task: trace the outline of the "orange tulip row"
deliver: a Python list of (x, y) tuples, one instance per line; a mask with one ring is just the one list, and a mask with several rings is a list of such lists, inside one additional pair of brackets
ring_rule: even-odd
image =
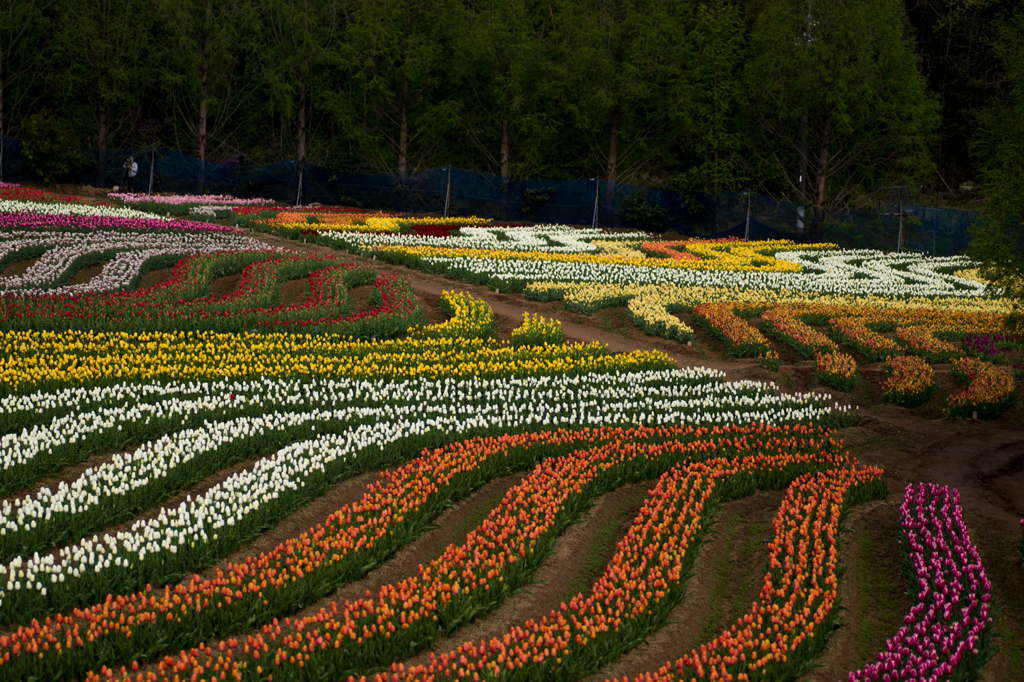
[(731, 353), (739, 357), (762, 356), (770, 350), (770, 343), (764, 335), (745, 320), (737, 316), (734, 311), (737, 306), (733, 303), (709, 303), (695, 305), (693, 311), (696, 321), (725, 343)]
[(268, 552), (218, 571), (211, 580), (197, 577), (178, 586), (126, 595), (110, 595), (103, 603), (23, 626), (0, 638), (0, 677), (20, 678), (26, 675), (82, 675), (110, 662), (136, 659), (144, 655), (172, 651), (252, 623), (266, 623), (362, 574), (420, 532), (450, 499), (459, 497), (498, 473), (525, 466), (580, 444), (615, 442), (634, 447), (644, 443), (670, 442), (676, 457), (707, 458), (715, 448), (771, 447), (782, 451), (811, 449), (827, 441), (823, 431), (811, 426), (726, 428), (601, 429), (480, 438), (431, 451), (409, 464), (386, 474), (360, 501), (342, 508), (322, 524)]
[[(539, 623), (530, 622), (500, 640), (464, 646), (422, 668), (406, 671), (397, 665), (388, 679), (491, 676), (516, 671), (533, 680), (562, 665), (586, 670), (631, 647), (649, 630), (658, 626), (681, 595), (681, 580), (694, 556), (685, 550), (704, 528), (701, 512), (720, 478), (748, 494), (755, 485), (781, 487), (805, 471), (851, 467), (827, 434), (788, 435), (785, 430), (761, 429), (765, 434), (732, 428), (733, 438), (656, 442), (635, 431), (626, 438), (542, 462), (460, 546), (450, 545), (441, 557), (413, 577), (356, 600), (300, 620), (271, 623), (254, 636), (199, 647), (161, 661), (158, 673), (137, 674), (134, 679), (157, 680), (198, 679), (209, 673), (216, 679), (296, 679), (314, 671), (323, 679), (337, 679), (408, 656), (477, 613), (489, 609), (528, 577), (558, 533), (598, 492), (628, 480), (641, 480), (685, 461), (666, 473), (590, 597), (579, 596)], [(820, 551), (812, 553), (813, 580), (828, 583), (836, 566), (819, 567)], [(795, 566), (808, 564), (800, 537), (785, 535), (785, 548), (801, 559)], [(688, 463), (734, 447), (745, 456)], [(133, 679), (129, 670), (107, 670), (90, 677)], [(860, 468), (856, 476), (846, 478), (847, 487), (869, 480)], [(803, 574), (780, 573), (780, 585), (787, 585)], [(806, 483), (798, 495), (816, 495), (814, 484)], [(814, 518), (806, 517), (804, 532)], [(822, 521), (814, 520), (815, 533)]]
[(965, 388), (949, 397), (948, 412), (955, 416), (970, 416), (975, 413), (983, 418), (995, 416), (1005, 410), (1013, 400), (1016, 387), (1015, 378), (1005, 369), (980, 359), (967, 357), (952, 361), (955, 374), (969, 385)]
[(775, 538), (770, 543), (769, 569), (759, 597), (749, 612), (708, 644), (703, 644), (678, 660), (667, 663), (655, 672), (639, 676), (635, 682), (664, 682), (679, 680), (716, 680), (744, 682), (751, 679), (770, 680), (794, 679), (823, 645), (837, 619), (838, 559), (837, 539), (843, 510), (849, 505), (868, 498), (885, 496), (885, 487), (882, 469), (857, 466), (805, 475), (791, 485), (774, 521)]

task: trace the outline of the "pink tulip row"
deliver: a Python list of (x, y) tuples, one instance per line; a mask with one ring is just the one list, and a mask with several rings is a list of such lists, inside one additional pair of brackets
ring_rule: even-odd
[(47, 214), (27, 212), (0, 213), (0, 230), (27, 229), (95, 230), (141, 231), (171, 231), (241, 233), (235, 226), (219, 225), (203, 222), (176, 219), (150, 218), (128, 218), (108, 216), (64, 214)]
[(921, 483), (908, 485), (901, 511), (901, 522), (906, 559), (916, 579), (917, 602), (903, 620), (905, 624), (886, 644), (877, 661), (849, 674), (849, 682), (864, 680), (891, 682), (898, 680), (916, 680), (977, 679), (974, 674), (993, 652), (991, 646), (990, 583), (985, 574), (978, 551), (972, 543), (963, 519), (958, 492), (945, 486)]

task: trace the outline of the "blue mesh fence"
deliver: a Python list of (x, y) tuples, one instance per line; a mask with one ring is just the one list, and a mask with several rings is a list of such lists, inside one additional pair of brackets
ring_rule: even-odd
[[(678, 234), (685, 237), (749, 237), (753, 239), (805, 239), (804, 232), (797, 229), (797, 206), (760, 195), (734, 192), (683, 194), (663, 189), (587, 180), (568, 181), (515, 179), (456, 169), (431, 169), (405, 175), (348, 173), (303, 163), (300, 196), (303, 204), (346, 205), (411, 213), (442, 213), (447, 196), (449, 215), (485, 217), (508, 222), (525, 221), (577, 225), (597, 224), (607, 227), (634, 227)], [(71, 182), (111, 187), (123, 184), (123, 162), (132, 155), (140, 167), (134, 190), (148, 191), (151, 171), (155, 192), (226, 194), (295, 203), (300, 190), (300, 176), (295, 160), (257, 166), (201, 163), (198, 159), (167, 148), (132, 148), (106, 151), (101, 164), (98, 152), (89, 152), (94, 163)], [(903, 209), (903, 248), (944, 256), (963, 252), (969, 244), (969, 227), (980, 215), (976, 212), (904, 204)], [(897, 250), (900, 227), (900, 205), (893, 205), (872, 209), (828, 211), (824, 223), (824, 239), (846, 247)], [(4, 179), (10, 181), (36, 181), (26, 161), (20, 140), (7, 137), (4, 149)]]

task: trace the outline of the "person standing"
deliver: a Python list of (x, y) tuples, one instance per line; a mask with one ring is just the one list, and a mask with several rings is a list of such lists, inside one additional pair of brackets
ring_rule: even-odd
[(124, 162), (123, 167), (125, 170), (125, 190), (130, 193), (134, 193), (134, 180), (138, 172), (138, 164), (135, 162), (133, 157), (130, 157)]

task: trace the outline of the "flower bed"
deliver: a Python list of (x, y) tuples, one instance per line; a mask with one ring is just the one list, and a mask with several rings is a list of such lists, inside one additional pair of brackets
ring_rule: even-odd
[(848, 681), (873, 680), (971, 680), (980, 678), (982, 665), (995, 653), (990, 609), (991, 585), (985, 574), (978, 551), (971, 541), (963, 517), (958, 492), (944, 486), (921, 483), (908, 485), (900, 511), (901, 539), (906, 570), (917, 593), (917, 602), (904, 619), (905, 624), (886, 644), (877, 661), (849, 674)]
[(848, 354), (837, 351), (815, 354), (817, 376), (818, 382), (841, 391), (848, 392), (855, 386), (857, 380), (856, 361)]
[(732, 304), (725, 303), (721, 304), (701, 304), (693, 307), (694, 320), (716, 337), (725, 343), (729, 352), (738, 357), (765, 356), (771, 349), (769, 342), (759, 331), (734, 313)]
[(418, 338), (479, 339), (489, 339), (493, 337), (496, 323), (493, 311), (487, 303), (465, 292), (454, 292), (442, 291), (441, 308), (451, 317), (448, 321), (415, 329), (410, 334)]
[(934, 364), (947, 362), (961, 355), (960, 349), (953, 344), (935, 337), (933, 330), (925, 327), (901, 327), (896, 328), (895, 333), (898, 340), (904, 344), (908, 351), (924, 358), (929, 362)]
[(790, 486), (774, 522), (775, 536), (769, 545), (769, 569), (760, 595), (750, 612), (713, 640), (679, 659), (664, 665), (654, 673), (644, 673), (635, 682), (701, 679), (796, 679), (805, 671), (836, 625), (838, 614), (838, 562), (837, 541), (844, 510), (851, 505), (885, 496), (885, 487), (882, 470), (871, 467), (847, 469), (805, 475)]
[(935, 379), (934, 372), (930, 365), (922, 358), (914, 356), (900, 356), (887, 359), (886, 364), (889, 376), (882, 384), (883, 396), (885, 400), (907, 408), (914, 408), (928, 401), (935, 392)]
[(153, 195), (142, 193), (110, 193), (108, 197), (129, 204), (137, 205), (146, 204), (176, 206), (184, 205), (249, 206), (265, 206), (275, 204), (274, 200), (262, 198), (240, 198), (229, 195)]
[[(254, 557), (209, 581), (193, 579), (191, 583), (161, 592), (144, 591), (65, 617), (20, 628), (10, 637), (0, 637), (4, 668), (14, 674), (26, 664), (41, 672), (53, 665), (65, 666), (66, 674), (82, 675), (101, 645), (107, 660), (132, 657), (158, 643), (162, 650), (233, 628), (233, 623), (266, 622), (283, 607), (291, 608), (295, 599), (309, 600), (373, 565), (373, 556), (385, 556), (414, 535), (453, 495), (460, 497), (508, 467), (532, 466), (537, 445), (567, 449), (581, 440), (593, 449), (560, 460), (549, 457), (537, 480), (543, 488), (546, 480), (558, 480), (590, 460), (614, 479), (651, 476), (686, 457), (740, 450), (752, 452), (751, 462), (779, 480), (762, 451), (780, 452), (785, 461), (780, 466), (814, 466), (814, 461), (835, 461), (827, 436), (802, 427), (794, 427), (801, 443), (781, 430), (759, 426), (746, 430), (732, 426), (712, 431), (688, 427), (620, 432), (541, 433), (460, 444), (433, 451), (375, 485), (363, 500), (339, 511), (325, 524), (268, 554)], [(25, 658), (37, 648), (31, 642), (71, 642), (60, 657)], [(597, 481), (588, 485), (585, 476), (572, 486), (558, 486), (561, 495), (585, 495), (573, 507), (579, 510), (583, 501), (597, 490)], [(507, 540), (543, 547), (544, 538), (523, 533), (521, 529)], [(465, 601), (455, 600), (446, 608), (446, 619), (463, 617)], [(376, 656), (373, 648), (356, 646), (354, 656)], [(437, 626), (417, 617), (409, 623), (416, 628)], [(540, 497), (527, 503), (545, 517)], [(430, 600), (415, 599), (412, 615)], [(625, 448), (622, 444), (635, 439), (639, 448)], [(422, 643), (422, 632), (407, 632)], [(287, 557), (283, 571), (274, 566)], [(624, 466), (630, 460), (649, 464)], [(515, 585), (513, 574), (505, 584)], [(432, 575), (448, 576), (447, 570)], [(563, 525), (569, 518), (559, 514)], [(359, 610), (372, 605), (359, 603)], [(268, 634), (280, 628), (271, 625)]]
[[(134, 590), (229, 551), (242, 539), (309, 496), (316, 496), (340, 476), (378, 466), (458, 433), (481, 430), (494, 420), (504, 429), (569, 425), (578, 422), (577, 403), (600, 399), (588, 418), (607, 425), (626, 420), (705, 423), (743, 399), (761, 406), (747, 417), (773, 423), (787, 419), (786, 400), (774, 407), (769, 394), (742, 386), (739, 394), (706, 372), (673, 373), (666, 375), (630, 375), (582, 387), (557, 377), (548, 378), (548, 397), (538, 405), (529, 381), (465, 382), (446, 386), (425, 381), (384, 384), (352, 404), (352, 391), (360, 382), (314, 382), (306, 400), (289, 395), (290, 382), (265, 382), (252, 386), (233, 384), (185, 399), (173, 397), (150, 403), (135, 403), (130, 413), (117, 409), (81, 410), (37, 429), (33, 447), (5, 438), (1, 481), (7, 489), (20, 489), (33, 473), (75, 462), (82, 448), (142, 446), (84, 474), (74, 481), (3, 506), (0, 542), (0, 573), (19, 583), (0, 590), (0, 622), (33, 617), (39, 613), (101, 597), (115, 585)], [(267, 455), (285, 446), (249, 472), (238, 474), (159, 519), (136, 523), (128, 533), (89, 539), (89, 534), (141, 511), (242, 456)], [(18, 558), (56, 545), (69, 537), (83, 539), (39, 560)], [(458, 395), (460, 414), (437, 416)], [(806, 398), (790, 405), (820, 409), (820, 403)], [(144, 439), (183, 426), (189, 427), (147, 443)], [(501, 405), (488, 399), (498, 390), (504, 395)], [(123, 394), (126, 405), (138, 390)], [(719, 407), (697, 408), (714, 400)], [(361, 406), (366, 401), (389, 408)], [(673, 378), (680, 386), (664, 386)]]
[(793, 348), (804, 357), (811, 358), (818, 354), (837, 351), (838, 347), (829, 337), (809, 326), (800, 320), (796, 311), (788, 307), (778, 306), (767, 310), (761, 315), (766, 333), (774, 336)]
[(511, 338), (513, 347), (534, 346), (542, 346), (552, 344), (560, 344), (564, 342), (565, 338), (560, 320), (548, 320), (538, 314), (534, 314), (524, 311), (522, 324), (512, 331)]
[(866, 320), (862, 318), (844, 317), (838, 317), (830, 320), (829, 324), (836, 337), (872, 361), (882, 361), (892, 355), (900, 354), (902, 350), (897, 343), (868, 328)]
[(699, 260), (699, 257), (684, 250), (689, 246), (692, 240), (686, 240), (682, 241), (661, 241), (653, 242), (651, 241), (643, 242), (640, 247), (643, 251), (656, 256), (677, 260)]
[(975, 415), (980, 418), (994, 418), (1010, 407), (1014, 402), (1015, 380), (1008, 372), (981, 359), (967, 357), (952, 361), (953, 369), (955, 375), (968, 384), (966, 388), (950, 396), (946, 411), (953, 416), (967, 417)]

